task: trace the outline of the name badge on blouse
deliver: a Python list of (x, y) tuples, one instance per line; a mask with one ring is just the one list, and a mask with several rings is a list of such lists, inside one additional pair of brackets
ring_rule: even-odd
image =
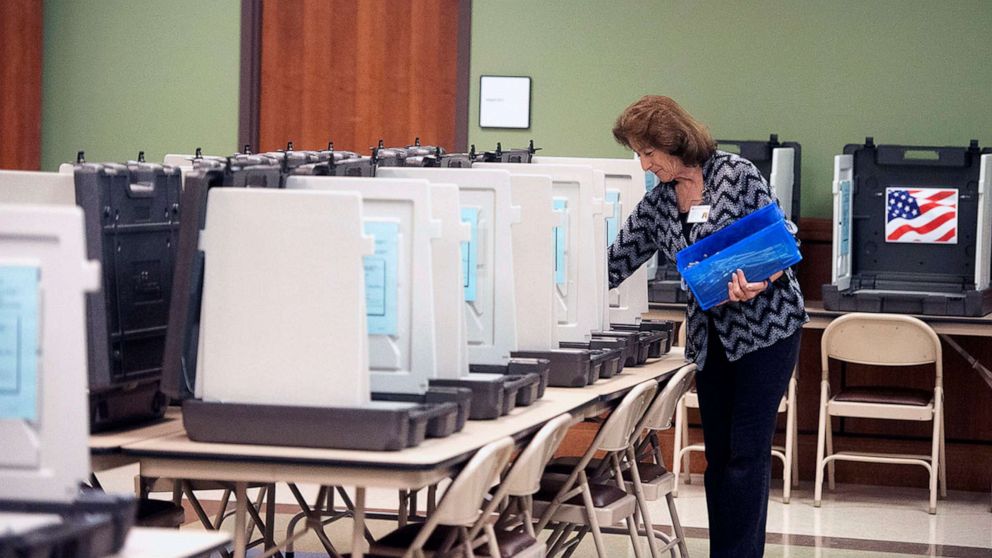
[(691, 206), (687, 218), (687, 223), (703, 223), (707, 221), (710, 213), (710, 205), (694, 205), (696, 206)]

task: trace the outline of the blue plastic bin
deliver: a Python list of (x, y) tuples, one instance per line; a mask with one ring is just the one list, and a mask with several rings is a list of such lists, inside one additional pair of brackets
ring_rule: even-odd
[(763, 281), (773, 274), (797, 263), (802, 259), (792, 235), (786, 227), (783, 212), (774, 202), (761, 208), (726, 227), (678, 252), (676, 261), (678, 270), (704, 311), (726, 300), (728, 290), (727, 285), (736, 269), (742, 269), (749, 282)]

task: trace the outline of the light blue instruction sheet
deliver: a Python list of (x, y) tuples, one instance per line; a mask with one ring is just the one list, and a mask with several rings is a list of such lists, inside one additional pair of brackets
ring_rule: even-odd
[(840, 194), (841, 198), (840, 203), (840, 240), (839, 255), (843, 256), (850, 254), (851, 204), (851, 183), (848, 179), (840, 182)]
[(620, 191), (612, 190), (606, 192), (605, 200), (609, 206), (609, 214), (606, 220), (606, 244), (607, 248), (613, 243), (616, 238), (618, 231), (618, 223), (620, 216)]
[(471, 232), (469, 242), (462, 242), (461, 248), (464, 296), (466, 302), (474, 302), (477, 297), (477, 273), (479, 209), (471, 207), (462, 207), (461, 212), (461, 222), (469, 224)]
[[(567, 224), (554, 227), (555, 281), (557, 285), (565, 285), (567, 282), (567, 264), (566, 260), (567, 236)], [(560, 215), (565, 215), (567, 212), (567, 200), (563, 198), (554, 198), (553, 203), (553, 210)]]
[(364, 225), (364, 233), (373, 237), (375, 247), (373, 255), (364, 257), (367, 327), (369, 335), (383, 335), (396, 336), (398, 331), (398, 278), (399, 256), (398, 252), (399, 232), (399, 224), (391, 222), (366, 221)]
[(652, 190), (657, 186), (659, 182), (657, 176), (653, 173), (645, 170), (645, 181), (646, 191), (650, 192)]
[(33, 421), (38, 421), (37, 395), (38, 391), (38, 353), (39, 295), (40, 269), (33, 266), (0, 266), (0, 419), (19, 419)]

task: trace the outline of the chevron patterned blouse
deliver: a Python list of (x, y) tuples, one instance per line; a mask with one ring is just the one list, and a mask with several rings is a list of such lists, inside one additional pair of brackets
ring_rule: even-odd
[[(673, 263), (678, 251), (765, 205), (775, 202), (767, 182), (751, 162), (735, 154), (717, 151), (703, 165), (703, 204), (711, 207), (708, 221), (691, 225), (688, 239), (684, 235), (677, 207), (674, 182), (660, 184), (644, 196), (625, 223), (608, 252), (610, 288), (615, 288), (655, 253)], [(752, 300), (745, 302), (728, 302), (703, 312), (690, 292), (687, 313), (686, 357), (704, 370), (708, 343), (708, 320), (712, 320), (729, 360), (734, 361), (755, 350), (769, 346), (799, 330), (808, 319), (799, 285), (792, 269), (788, 269), (783, 276)]]

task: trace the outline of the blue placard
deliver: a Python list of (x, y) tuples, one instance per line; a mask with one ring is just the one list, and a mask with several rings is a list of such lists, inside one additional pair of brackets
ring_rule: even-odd
[(851, 183), (848, 179), (840, 182), (840, 192), (841, 196), (840, 205), (840, 240), (839, 255), (844, 256), (850, 254), (850, 232), (851, 210)]
[(462, 267), (464, 294), (465, 302), (475, 302), (477, 295), (477, 279), (478, 235), (479, 209), (470, 207), (462, 207), (461, 212), (461, 222), (469, 224), (471, 232), (469, 242), (462, 242), (461, 250), (462, 256)]
[(40, 273), (38, 268), (33, 266), (0, 266), (0, 419), (19, 419), (33, 421), (38, 421), (37, 397), (38, 380), (39, 294)]
[(659, 182), (657, 176), (653, 173), (649, 171), (645, 171), (645, 183), (646, 191), (650, 192), (652, 190), (657, 186)]
[(364, 257), (367, 327), (369, 335), (383, 335), (396, 336), (398, 331), (398, 279), (399, 255), (398, 251), (399, 231), (399, 224), (391, 222), (367, 221), (364, 225), (364, 233), (373, 237), (375, 248), (373, 255)]
[(612, 190), (606, 192), (605, 200), (611, 209), (609, 211), (609, 215), (606, 220), (606, 245), (608, 249), (616, 238), (618, 231), (617, 232), (620, 215), (620, 191)]
[[(566, 259), (567, 251), (567, 224), (554, 227), (553, 237), (554, 241), (555, 273), (555, 281), (557, 285), (565, 285), (567, 282), (567, 263)], [(554, 198), (553, 203), (553, 208), (555, 212), (562, 216), (566, 214), (567, 208), (567, 200), (563, 198)]]

